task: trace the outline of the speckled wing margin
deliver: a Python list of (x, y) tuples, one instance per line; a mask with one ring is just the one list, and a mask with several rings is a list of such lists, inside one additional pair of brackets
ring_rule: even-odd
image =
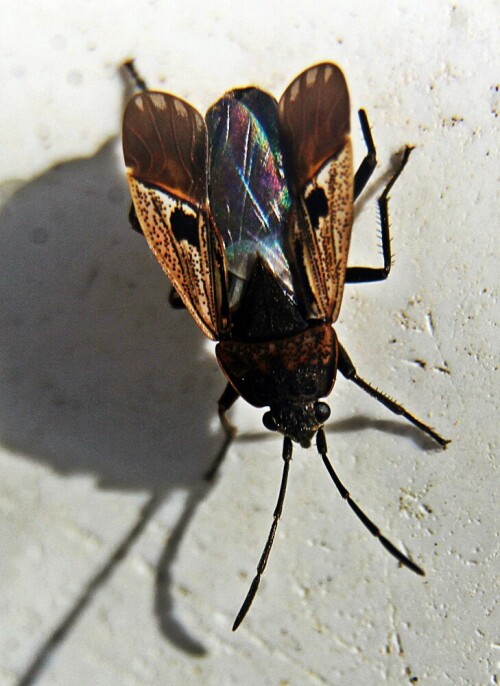
[(353, 182), (352, 151), (350, 139), (350, 106), (347, 85), (341, 70), (335, 64), (323, 63), (305, 70), (288, 86), (279, 103), (280, 124), (290, 159), (289, 164), (297, 198), (297, 214), (292, 229), (291, 242), (297, 264), (307, 282), (312, 315), (333, 322), (337, 319), (342, 299), (353, 215)]
[(129, 186), (137, 217), (149, 245), (188, 310), (204, 333), (212, 339), (217, 339), (224, 327), (221, 317), (220, 301), (224, 270), (224, 258), (220, 239), (211, 222), (207, 206), (207, 130), (202, 116), (188, 103), (168, 93), (148, 91), (137, 94), (130, 102), (125, 111), (123, 127), (123, 147)]

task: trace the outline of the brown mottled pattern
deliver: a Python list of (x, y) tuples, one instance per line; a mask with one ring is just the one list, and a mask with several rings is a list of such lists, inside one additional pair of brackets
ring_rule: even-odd
[[(190, 313), (205, 334), (216, 340), (219, 327), (217, 319), (211, 256), (213, 246), (209, 245), (207, 199), (207, 130), (202, 116), (191, 105), (179, 98), (167, 93), (148, 91), (135, 95), (126, 108), (123, 127), (123, 146), (130, 190), (139, 222), (150, 247)], [(172, 229), (171, 214), (177, 209), (197, 219), (200, 250), (186, 240), (178, 240)]]
[(328, 215), (320, 218), (317, 228), (312, 226), (304, 202), (293, 230), (293, 244), (301, 246), (300, 255), (315, 302), (311, 306), (311, 316), (320, 317), (333, 322), (337, 319), (341, 304), (352, 222), (353, 184), (352, 152), (349, 134), (350, 126), (350, 105), (347, 85), (342, 72), (335, 64), (325, 63), (308, 68), (288, 86), (279, 103), (280, 120), (286, 142), (291, 154), (294, 182), (299, 198), (305, 199), (314, 189), (322, 188), (328, 204)]
[(328, 207), (327, 216), (319, 218), (318, 226), (314, 228), (308, 220), (307, 211), (303, 206), (302, 221), (298, 221), (295, 226), (294, 239), (302, 244), (303, 262), (310, 286), (316, 301), (317, 310), (315, 314), (332, 322), (336, 321), (341, 305), (350, 240), (353, 215), (353, 176), (351, 143), (349, 138), (339, 154), (325, 165), (305, 188), (304, 193), (305, 198), (316, 189), (320, 188), (324, 191)]
[[(214, 290), (211, 275), (210, 247), (208, 243), (208, 229), (206, 216), (204, 212), (177, 199), (172, 195), (144, 185), (129, 172), (128, 177), (129, 187), (139, 221), (145, 237), (156, 258), (174, 286), (186, 307), (204, 333), (214, 341), (217, 337), (217, 321)], [(185, 240), (177, 241), (171, 230), (170, 216), (176, 208), (197, 218), (199, 229), (200, 252)]]
[(324, 286), (323, 304), (329, 321), (335, 322), (339, 313), (342, 298), (351, 232), (353, 213), (353, 184), (352, 151), (349, 139), (336, 159), (327, 164), (324, 174), (319, 174), (316, 181), (317, 186), (322, 186), (326, 196), (328, 205), (328, 216), (320, 218), (318, 227), (315, 231), (319, 253), (313, 257), (322, 269), (322, 282)]

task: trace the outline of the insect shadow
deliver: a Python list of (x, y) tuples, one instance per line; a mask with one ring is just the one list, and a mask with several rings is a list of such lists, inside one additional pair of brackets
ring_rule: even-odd
[[(155, 590), (155, 610), (160, 631), (171, 644), (192, 655), (203, 655), (205, 647), (176, 618), (171, 569), (187, 529), (211, 487), (202, 477), (220, 446), (222, 437), (209, 431), (222, 385), (216, 362), (204, 356), (204, 340), (186, 312), (176, 312), (168, 306), (169, 285), (141, 239), (127, 225), (128, 193), (117, 162), (116, 141), (110, 142), (91, 158), (62, 164), (14, 191), (0, 211), (0, 268), (6, 287), (0, 303), (0, 354), (4, 377), (0, 389), (0, 440), (5, 447), (47, 465), (62, 475), (89, 474), (104, 488), (148, 492), (156, 498), (148, 513), (149, 519), (173, 490), (184, 489), (187, 493), (186, 502), (158, 562)], [(399, 421), (381, 421), (359, 416), (329, 424), (326, 431), (335, 433), (372, 427), (416, 438), (417, 431)], [(87, 589), (52, 632), (58, 641), (66, 637), (107, 577), (90, 578)], [(32, 684), (46, 657), (54, 651), (54, 640), (48, 640), (33, 658), (23, 684)], [(237, 441), (248, 441), (260, 438), (260, 433), (238, 434)], [(110, 559), (109, 576), (119, 559)], [(185, 430), (188, 417), (190, 430)]]
[[(209, 430), (215, 407), (205, 399), (210, 393), (215, 399), (222, 390), (216, 362), (205, 351), (204, 342), (191, 318), (168, 307), (169, 285), (141, 239), (127, 228), (128, 195), (117, 158), (117, 141), (111, 141), (93, 157), (62, 164), (29, 183), (0, 189), (5, 199), (0, 214), (0, 269), (4, 286), (0, 306), (0, 354), (3, 378), (0, 387), (0, 442), (14, 453), (50, 467), (60, 475), (91, 475), (102, 489), (152, 493), (156, 505), (149, 508), (149, 517), (172, 492), (185, 489), (193, 501), (205, 494), (195, 491), (221, 440)], [(91, 569), (86, 589), (52, 633), (59, 639), (66, 636), (105, 578), (93, 578)], [(188, 652), (200, 653), (203, 649), (180, 628), (158, 616), (165, 638)], [(33, 676), (54, 645), (47, 641), (27, 671)], [(47, 633), (46, 623), (41, 628), (40, 642)], [(161, 614), (165, 608), (160, 601), (156, 603)], [(185, 431), (188, 417), (191, 430)], [(108, 570), (111, 574), (119, 559)], [(36, 583), (25, 594), (32, 593)]]
[[(92, 158), (61, 165), (16, 191), (0, 211), (2, 245), (0, 267), (6, 287), (0, 304), (1, 350), (4, 380), (0, 388), (1, 441), (7, 447), (43, 460), (62, 474), (93, 473), (103, 488), (162, 490), (166, 492), (195, 480), (217, 448), (217, 437), (211, 437), (208, 427), (214, 412), (190, 386), (188, 368), (202, 386), (211, 387), (218, 375), (194, 324), (168, 307), (169, 287), (140, 238), (127, 229), (127, 192), (119, 173), (113, 141)], [(186, 433), (184, 426), (188, 414), (197, 429)], [(201, 360), (199, 368), (192, 370), (195, 359)]]

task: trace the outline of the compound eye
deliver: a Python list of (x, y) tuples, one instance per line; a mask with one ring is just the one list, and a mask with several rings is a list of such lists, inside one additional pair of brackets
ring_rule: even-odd
[(263, 416), (262, 418), (263, 424), (268, 430), (272, 431), (276, 431), (277, 429), (277, 425), (276, 420), (271, 411), (267, 411)]
[(329, 406), (323, 402), (319, 402), (315, 404), (314, 412), (315, 410), (315, 416), (318, 422), (322, 424), (328, 420), (330, 416), (331, 412)]

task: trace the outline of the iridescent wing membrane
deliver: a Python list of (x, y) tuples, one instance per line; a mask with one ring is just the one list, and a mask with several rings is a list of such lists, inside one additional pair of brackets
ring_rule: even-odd
[(305, 71), (291, 83), (278, 104), (271, 96), (254, 87), (229, 92), (208, 111), (205, 123), (200, 114), (187, 103), (170, 94), (145, 91), (135, 96), (126, 108), (123, 131), (124, 151), (130, 188), (138, 220), (150, 246), (182, 300), (204, 333), (214, 339), (223, 337), (230, 327), (228, 306), (236, 310), (258, 255), (283, 289), (300, 299), (308, 317), (334, 321), (340, 308), (352, 219), (352, 165), (349, 135), (349, 96), (342, 72), (333, 64), (320, 64)]
[(290, 293), (293, 289), (290, 267), (287, 256), (288, 224), (292, 202), (291, 193), (285, 172), (279, 132), (278, 107), (274, 98), (255, 87), (231, 91), (209, 109), (206, 119), (208, 128), (210, 159), (209, 186), (209, 205), (214, 222), (220, 232), (225, 248), (226, 265), (229, 277), (230, 303), (232, 308), (237, 307), (253, 269), (258, 254), (281, 284)]

